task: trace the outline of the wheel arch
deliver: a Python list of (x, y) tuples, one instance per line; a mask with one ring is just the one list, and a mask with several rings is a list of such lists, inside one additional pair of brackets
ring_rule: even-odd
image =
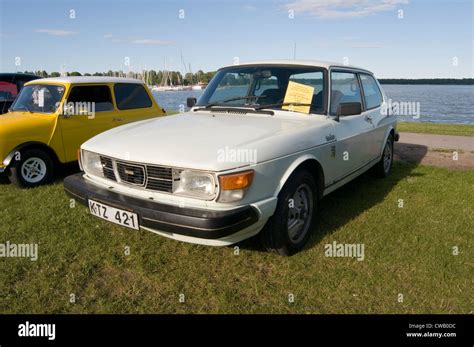
[(325, 182), (324, 170), (319, 160), (315, 157), (311, 155), (305, 155), (295, 160), (287, 169), (282, 177), (275, 193), (275, 196), (277, 196), (288, 180), (295, 172), (301, 169), (307, 169), (315, 178), (318, 189), (318, 199), (322, 197), (324, 192)]
[(384, 141), (382, 142), (382, 146), (380, 150), (380, 155), (383, 155), (384, 148), (389, 136), (392, 135), (392, 136), (395, 142), (395, 136), (396, 132), (394, 127), (391, 124), (387, 129), (386, 133), (384, 136)]
[(8, 166), (10, 165), (15, 156), (17, 152), (20, 152), (26, 149), (32, 149), (30, 148), (40, 149), (44, 151), (49, 154), (55, 165), (56, 165), (60, 162), (58, 157), (55, 151), (49, 146), (42, 142), (30, 141), (17, 146), (10, 152), (4, 160), (2, 165)]

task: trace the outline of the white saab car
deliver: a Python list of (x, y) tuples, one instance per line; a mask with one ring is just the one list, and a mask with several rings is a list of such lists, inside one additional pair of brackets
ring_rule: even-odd
[(109, 130), (83, 143), (80, 152), (81, 173), (66, 178), (64, 183), (67, 194), (86, 205), (93, 215), (132, 229), (142, 228), (173, 239), (208, 245), (229, 245), (258, 234), (266, 248), (283, 255), (290, 255), (302, 249), (313, 231), (320, 199), (371, 168), (380, 176), (387, 176), (391, 171), (394, 141), (398, 140), (395, 117), (385, 112), (386, 98), (379, 84), (371, 72), (360, 68), (324, 62), (291, 60), (287, 61), (268, 61), (235, 65), (220, 69), (197, 101), (191, 98), (187, 100), (190, 111), (182, 114), (147, 120)]

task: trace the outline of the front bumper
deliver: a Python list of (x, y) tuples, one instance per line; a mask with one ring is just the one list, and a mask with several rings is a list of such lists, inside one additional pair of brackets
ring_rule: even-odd
[(66, 194), (88, 207), (88, 200), (91, 199), (113, 207), (137, 213), (141, 227), (202, 239), (219, 239), (236, 233), (256, 223), (259, 219), (259, 212), (253, 206), (247, 206), (227, 211), (215, 211), (186, 208), (136, 198), (96, 186), (85, 179), (82, 172), (68, 177), (63, 181)]

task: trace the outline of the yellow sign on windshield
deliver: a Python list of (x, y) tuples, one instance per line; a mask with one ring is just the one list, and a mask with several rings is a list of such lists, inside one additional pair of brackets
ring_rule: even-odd
[[(289, 81), (287, 89), (283, 103), (307, 104), (311, 104), (314, 93), (314, 87), (309, 86), (295, 82)], [(289, 105), (287, 106), (283, 106), (282, 109), (309, 114), (310, 110), (310, 106), (305, 106)]]

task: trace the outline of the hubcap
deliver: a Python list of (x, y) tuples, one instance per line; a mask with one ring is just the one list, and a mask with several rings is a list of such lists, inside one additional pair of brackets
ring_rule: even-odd
[(28, 159), (22, 164), (21, 171), (22, 178), (29, 183), (37, 183), (41, 181), (46, 175), (46, 163), (40, 158), (33, 157)]
[(308, 231), (313, 210), (313, 192), (308, 184), (301, 184), (296, 190), (289, 202), (288, 221), (287, 226), (290, 239), (295, 244), (299, 242), (304, 238)]
[(387, 173), (389, 172), (392, 160), (392, 148), (390, 142), (388, 142), (385, 147), (384, 152), (384, 169), (385, 173)]

